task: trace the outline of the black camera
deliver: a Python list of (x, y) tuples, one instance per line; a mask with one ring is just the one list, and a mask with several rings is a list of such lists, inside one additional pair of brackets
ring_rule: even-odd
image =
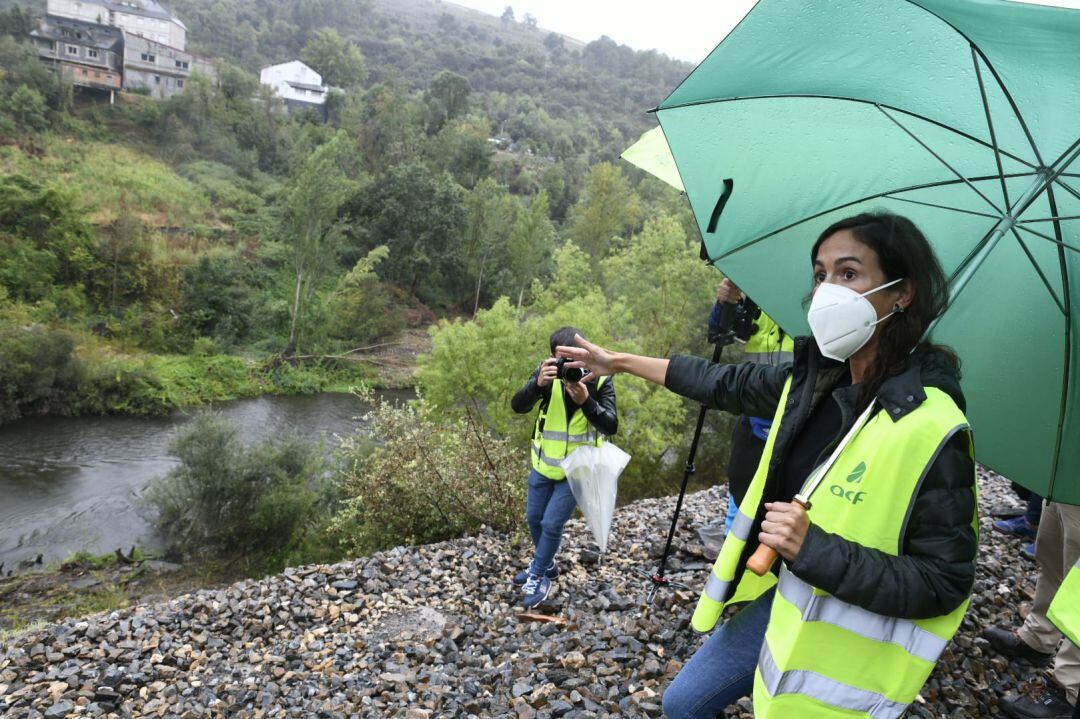
[(734, 304), (724, 304), (721, 309), (720, 322), (716, 332), (709, 335), (709, 342), (725, 346), (737, 341), (745, 344), (757, 330), (756, 320), (761, 316), (761, 309), (749, 298), (745, 297)]
[(563, 357), (556, 360), (557, 378), (566, 382), (576, 383), (581, 381), (585, 373), (582, 368), (565, 366), (568, 362), (572, 362), (573, 360)]

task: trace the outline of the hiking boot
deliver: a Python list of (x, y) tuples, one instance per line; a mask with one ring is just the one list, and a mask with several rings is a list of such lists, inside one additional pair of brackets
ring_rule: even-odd
[(532, 609), (538, 606), (547, 598), (551, 588), (551, 580), (545, 576), (529, 574), (527, 580), (522, 588), (523, 596), (522, 606), (526, 609)]
[(1021, 557), (1032, 562), (1037, 562), (1035, 551), (1035, 543), (1031, 542), (1023, 545), (1020, 550), (1019, 553)]
[(1037, 664), (1043, 664), (1053, 657), (1053, 653), (1043, 653), (1032, 648), (1021, 639), (1015, 630), (994, 626), (983, 630), (981, 636), (988, 641), (997, 652), (1004, 656), (1012, 658), (1021, 658)]
[(1067, 700), (1064, 691), (1056, 682), (1044, 678), (1032, 682), (1021, 688), (1021, 692), (1018, 696), (1001, 699), (1000, 706), (1003, 712), (1014, 719), (1072, 719), (1074, 708)]
[[(544, 573), (544, 576), (550, 579), (554, 579), (560, 576), (561, 572), (558, 566), (557, 561), (553, 560), (551, 564)], [(517, 573), (512, 580), (513, 584), (517, 586), (523, 586), (527, 581), (529, 573), (528, 568)]]
[(1028, 539), (1035, 539), (1037, 532), (1037, 525), (1032, 525), (1025, 517), (1022, 516), (1011, 519), (1006, 519), (995, 521), (992, 526), (996, 531), (1017, 536)]

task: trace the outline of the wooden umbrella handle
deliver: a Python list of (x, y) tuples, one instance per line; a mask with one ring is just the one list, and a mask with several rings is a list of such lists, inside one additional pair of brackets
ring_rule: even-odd
[[(754, 553), (747, 562), (746, 567), (757, 576), (763, 576), (768, 573), (779, 557), (778, 552), (774, 549), (764, 544), (759, 544)], [(806, 509), (809, 509), (809, 503), (803, 500), (799, 497), (795, 497), (792, 501), (801, 505)]]

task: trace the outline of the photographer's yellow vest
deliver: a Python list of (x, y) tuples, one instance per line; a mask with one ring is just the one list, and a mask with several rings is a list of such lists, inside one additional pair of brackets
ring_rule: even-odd
[(1047, 616), (1057, 627), (1074, 644), (1080, 647), (1080, 559), (1068, 573), (1050, 605)]
[(793, 358), (794, 345), (793, 338), (783, 332), (773, 319), (762, 311), (758, 318), (754, 321), (756, 325), (756, 330), (747, 341), (744, 347), (745, 359), (749, 361), (777, 366), (786, 362), (790, 363)]
[[(591, 444), (598, 446), (603, 442), (603, 435), (590, 424), (583, 411), (579, 409), (568, 422), (566, 403), (564, 401), (562, 380), (554, 379), (551, 386), (551, 395), (547, 407), (541, 409), (534, 425), (531, 458), (532, 467), (543, 476), (553, 480), (565, 480), (565, 474), (561, 467), (561, 461), (578, 446)], [(598, 381), (596, 386), (598, 390), (608, 378), (604, 375)]]
[[(926, 620), (909, 620), (879, 615), (838, 599), (798, 579), (784, 567), (781, 572), (754, 682), (754, 712), (757, 719), (848, 717), (898, 718), (922, 687), (940, 655), (959, 626), (968, 602), (946, 615)], [(967, 420), (949, 396), (934, 388), (926, 388), (926, 401), (895, 423), (884, 410), (876, 413), (840, 455), (811, 498), (810, 521), (823, 530), (893, 556), (900, 555), (907, 521), (924, 474), (948, 441), (959, 431), (971, 439)], [(774, 574), (758, 577), (744, 568), (750, 553), (747, 541), (761, 507), (765, 478), (790, 390), (790, 377), (784, 390), (760, 464), (696, 608), (691, 624), (700, 633), (712, 630), (726, 604), (754, 599), (778, 582)], [(971, 524), (977, 532), (977, 512)]]

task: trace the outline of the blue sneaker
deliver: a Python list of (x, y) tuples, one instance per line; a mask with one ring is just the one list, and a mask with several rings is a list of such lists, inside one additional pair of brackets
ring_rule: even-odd
[(1037, 532), (1037, 525), (1030, 524), (1025, 517), (1021, 516), (1016, 518), (994, 521), (993, 528), (1002, 533), (1015, 535), (1024, 538), (1035, 539)]
[[(561, 573), (557, 561), (553, 560), (551, 564), (544, 573), (544, 576), (550, 579), (556, 579)], [(516, 574), (512, 580), (514, 585), (519, 586), (523, 586), (527, 581), (529, 574), (528, 569), (525, 569)]]
[(1020, 550), (1020, 556), (1033, 562), (1036, 562), (1035, 545), (1034, 543), (1027, 543), (1022, 546)]
[(551, 580), (545, 576), (530, 574), (522, 589), (524, 595), (522, 604), (525, 609), (531, 609), (537, 607), (547, 598), (551, 588)]

